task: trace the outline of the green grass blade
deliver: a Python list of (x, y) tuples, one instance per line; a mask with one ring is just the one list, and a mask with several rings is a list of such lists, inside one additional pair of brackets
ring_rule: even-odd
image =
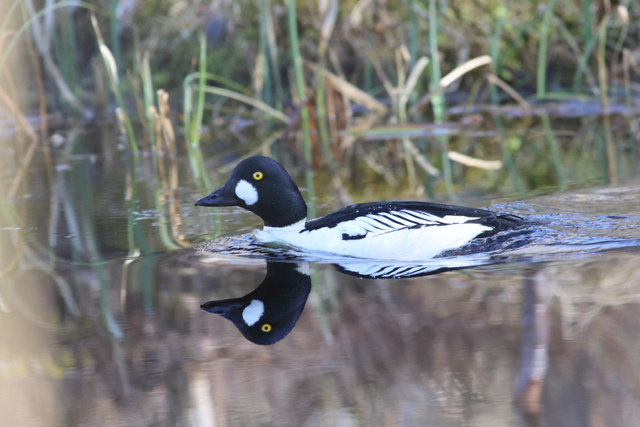
[[(305, 88), (301, 57), (298, 36), (296, 10), (295, 0), (285, 0), (285, 5), (287, 13), (287, 25), (290, 47), (295, 79), (295, 86), (300, 100), (306, 99), (305, 92)], [(303, 145), (303, 156), (309, 167), (305, 169), (305, 182), (307, 189), (307, 202), (311, 202), (314, 194), (312, 172), (310, 169), (312, 161), (309, 120), (309, 112), (306, 104), (302, 109), (300, 115)]]
[(553, 9), (557, 0), (550, 0), (546, 5), (540, 30), (540, 35), (537, 65), (537, 84), (536, 82), (537, 89), (536, 94), (538, 98), (544, 98), (546, 91), (546, 63), (549, 29), (553, 13)]

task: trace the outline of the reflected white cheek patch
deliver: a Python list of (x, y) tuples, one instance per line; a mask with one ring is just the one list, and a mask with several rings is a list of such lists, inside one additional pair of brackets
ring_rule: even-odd
[(235, 190), (235, 194), (241, 199), (248, 205), (254, 205), (258, 200), (258, 193), (256, 189), (253, 185), (248, 182), (244, 180), (240, 180), (237, 184)]
[(259, 300), (252, 300), (250, 304), (243, 310), (242, 315), (244, 322), (249, 326), (253, 326), (262, 316), (264, 312), (264, 304)]

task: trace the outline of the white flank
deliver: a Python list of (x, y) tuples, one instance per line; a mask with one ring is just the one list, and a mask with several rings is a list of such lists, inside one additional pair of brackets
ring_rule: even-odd
[(250, 304), (243, 310), (242, 315), (244, 322), (249, 326), (253, 326), (262, 316), (264, 312), (264, 304), (259, 300), (252, 300)]
[[(303, 231), (304, 220), (288, 227), (264, 227), (264, 230), (254, 230), (252, 235), (258, 242), (275, 245), (284, 245), (308, 251), (316, 251), (353, 257), (384, 260), (419, 261), (430, 259), (445, 251), (461, 247), (483, 232), (491, 230), (490, 226), (467, 222), (477, 218), (448, 215), (443, 218), (426, 212), (406, 210), (369, 214), (338, 224), (333, 228), (326, 227), (310, 231)], [(352, 238), (344, 240), (344, 234)]]
[(253, 185), (248, 182), (244, 180), (240, 180), (237, 184), (235, 190), (235, 194), (241, 199), (248, 205), (254, 205), (258, 200), (258, 193), (256, 189)]

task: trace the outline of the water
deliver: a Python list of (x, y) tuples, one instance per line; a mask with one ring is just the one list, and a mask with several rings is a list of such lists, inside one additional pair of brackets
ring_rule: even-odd
[[(630, 180), (618, 186), (594, 186), (587, 181), (575, 183), (577, 189), (498, 204), (493, 207), (540, 222), (527, 233), (511, 237), (515, 247), (495, 240), (489, 254), (471, 250), (418, 264), (394, 264), (260, 249), (247, 236), (260, 219), (233, 207), (213, 211), (192, 206), (203, 193), (192, 183), (186, 158), (179, 157), (174, 166), (181, 186), (167, 189), (156, 178), (152, 158), (143, 156), (138, 164), (117, 150), (109, 138), (92, 140), (86, 136), (84, 145), (98, 147), (84, 152), (68, 147), (56, 154), (50, 189), (41, 155), (35, 157), (14, 200), (2, 203), (0, 302), (0, 414), (3, 426), (59, 425), (160, 426), (330, 425), (547, 426), (636, 426), (640, 409), (640, 182)], [(231, 321), (199, 309), (206, 302), (241, 298), (253, 292), (260, 293), (266, 315), (245, 336)], [(319, 185), (313, 207), (320, 216), (341, 206), (341, 199)], [(365, 179), (349, 193), (375, 200), (379, 192)], [(464, 201), (470, 205), (490, 204), (486, 196)], [(275, 336), (273, 345), (268, 345), (262, 334)], [(227, 178), (222, 174), (211, 176), (215, 182)], [(372, 280), (361, 276), (402, 278)], [(212, 312), (221, 306), (210, 302)], [(16, 155), (6, 147), (4, 155)]]

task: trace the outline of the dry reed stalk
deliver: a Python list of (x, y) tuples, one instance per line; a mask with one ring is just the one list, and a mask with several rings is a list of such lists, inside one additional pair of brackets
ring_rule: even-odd
[(157, 91), (158, 105), (162, 127), (162, 133), (167, 147), (168, 153), (171, 158), (175, 157), (175, 133), (170, 118), (169, 94), (161, 89)]
[(391, 173), (391, 169), (384, 166), (379, 163), (374, 157), (370, 151), (365, 151), (362, 157), (366, 165), (380, 175), (386, 180), (388, 184), (393, 185), (397, 185), (397, 180), (393, 174)]
[[(392, 101), (392, 110), (396, 111), (396, 95), (397, 91), (386, 74), (378, 58), (374, 52), (369, 52), (368, 56), (376, 72), (384, 87)], [(386, 113), (386, 106), (385, 111), (380, 113)]]
[[(333, 84), (335, 90), (341, 93), (354, 102), (361, 104), (373, 112), (383, 114), (387, 112), (388, 110), (386, 106), (362, 90), (358, 88), (344, 79), (326, 70), (324, 72), (325, 78)], [(317, 70), (317, 66), (315, 64), (305, 63), (312, 69)]]
[(16, 175), (15, 176), (8, 193), (8, 199), (11, 200), (15, 197), (18, 187), (23, 178), (35, 152), (39, 139), (37, 134), (5, 92), (0, 87), (0, 101), (4, 102), (13, 116), (14, 116), (19, 127), (23, 129), (31, 141), (24, 158)]
[(309, 138), (311, 153), (312, 154), (311, 159), (312, 166), (315, 171), (318, 168), (320, 163), (321, 157), (318, 140), (318, 124), (316, 120), (317, 116), (315, 112), (316, 108), (313, 102), (309, 98), (306, 105), (309, 113), (309, 119), (308, 123), (309, 129)]
[(434, 96), (441, 95), (446, 89), (450, 85), (456, 80), (474, 69), (491, 63), (491, 57), (488, 55), (482, 55), (482, 56), (474, 58), (457, 67), (445, 76), (440, 79), (438, 87), (426, 94), (416, 103), (409, 109), (410, 114), (415, 114), (421, 108), (427, 105)]
[(325, 77), (326, 104), (327, 114), (327, 123), (329, 131), (329, 138), (332, 142), (332, 150), (334, 161), (340, 161), (342, 153), (340, 149), (341, 143), (341, 138), (337, 135), (338, 131), (338, 126), (336, 112), (336, 103), (339, 97), (335, 97), (335, 91), (332, 81)]
[(528, 111), (533, 110), (531, 104), (526, 101), (522, 96), (509, 85), (501, 79), (495, 75), (490, 73), (487, 73), (486, 77), (489, 82), (495, 84), (501, 88), (522, 106), (526, 110)]
[(502, 161), (496, 160), (483, 160), (475, 158), (453, 151), (448, 151), (447, 154), (448, 158), (451, 160), (469, 167), (474, 167), (487, 170), (496, 170), (501, 169), (503, 165)]
[(440, 171), (427, 160), (420, 152), (410, 139), (405, 137), (403, 139), (403, 143), (406, 149), (415, 159), (418, 164), (427, 174), (431, 176), (436, 177), (440, 175)]
[(616, 6), (616, 10), (622, 21), (622, 29), (619, 36), (614, 49), (611, 62), (611, 76), (614, 80), (618, 73), (618, 58), (620, 55), (623, 45), (628, 33), (629, 25), (629, 12), (626, 6), (622, 5)]

